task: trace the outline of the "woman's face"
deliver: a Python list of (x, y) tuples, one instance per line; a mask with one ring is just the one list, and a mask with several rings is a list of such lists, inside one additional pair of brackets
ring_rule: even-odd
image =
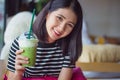
[(48, 13), (47, 17), (46, 18), (46, 27), (48, 34), (48, 42), (50, 43), (55, 41), (61, 38), (65, 37), (70, 34), (70, 33), (73, 29), (74, 28), (77, 21), (77, 18), (74, 12), (69, 8), (67, 8), (61, 9), (63, 8), (59, 9), (55, 11)]

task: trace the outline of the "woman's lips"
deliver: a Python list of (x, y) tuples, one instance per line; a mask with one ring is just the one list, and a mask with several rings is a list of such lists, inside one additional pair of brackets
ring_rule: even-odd
[(54, 32), (56, 36), (60, 36), (62, 34), (55, 29), (54, 30), (54, 31)]

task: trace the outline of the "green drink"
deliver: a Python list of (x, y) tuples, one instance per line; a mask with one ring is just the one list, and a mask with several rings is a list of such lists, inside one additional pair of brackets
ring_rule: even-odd
[(23, 34), (20, 36), (20, 37), (18, 41), (19, 43), (19, 48), (24, 50), (24, 52), (20, 55), (22, 55), (29, 58), (29, 63), (28, 64), (24, 64), (22, 65), (26, 67), (35, 66), (36, 54), (36, 52), (38, 40), (36, 37), (32, 37), (35, 35), (31, 35), (31, 37), (29, 40), (27, 37), (27, 33)]

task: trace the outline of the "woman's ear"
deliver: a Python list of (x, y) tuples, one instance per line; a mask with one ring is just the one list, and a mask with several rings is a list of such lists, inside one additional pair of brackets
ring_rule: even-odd
[(51, 13), (47, 13), (46, 18), (47, 20), (48, 18), (50, 14)]

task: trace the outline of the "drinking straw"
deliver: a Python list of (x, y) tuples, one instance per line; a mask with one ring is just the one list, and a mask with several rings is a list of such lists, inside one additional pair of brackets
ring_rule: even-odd
[(35, 13), (35, 9), (33, 9), (32, 18), (29, 31), (28, 38), (29, 40), (31, 35), (32, 29), (33, 21)]

